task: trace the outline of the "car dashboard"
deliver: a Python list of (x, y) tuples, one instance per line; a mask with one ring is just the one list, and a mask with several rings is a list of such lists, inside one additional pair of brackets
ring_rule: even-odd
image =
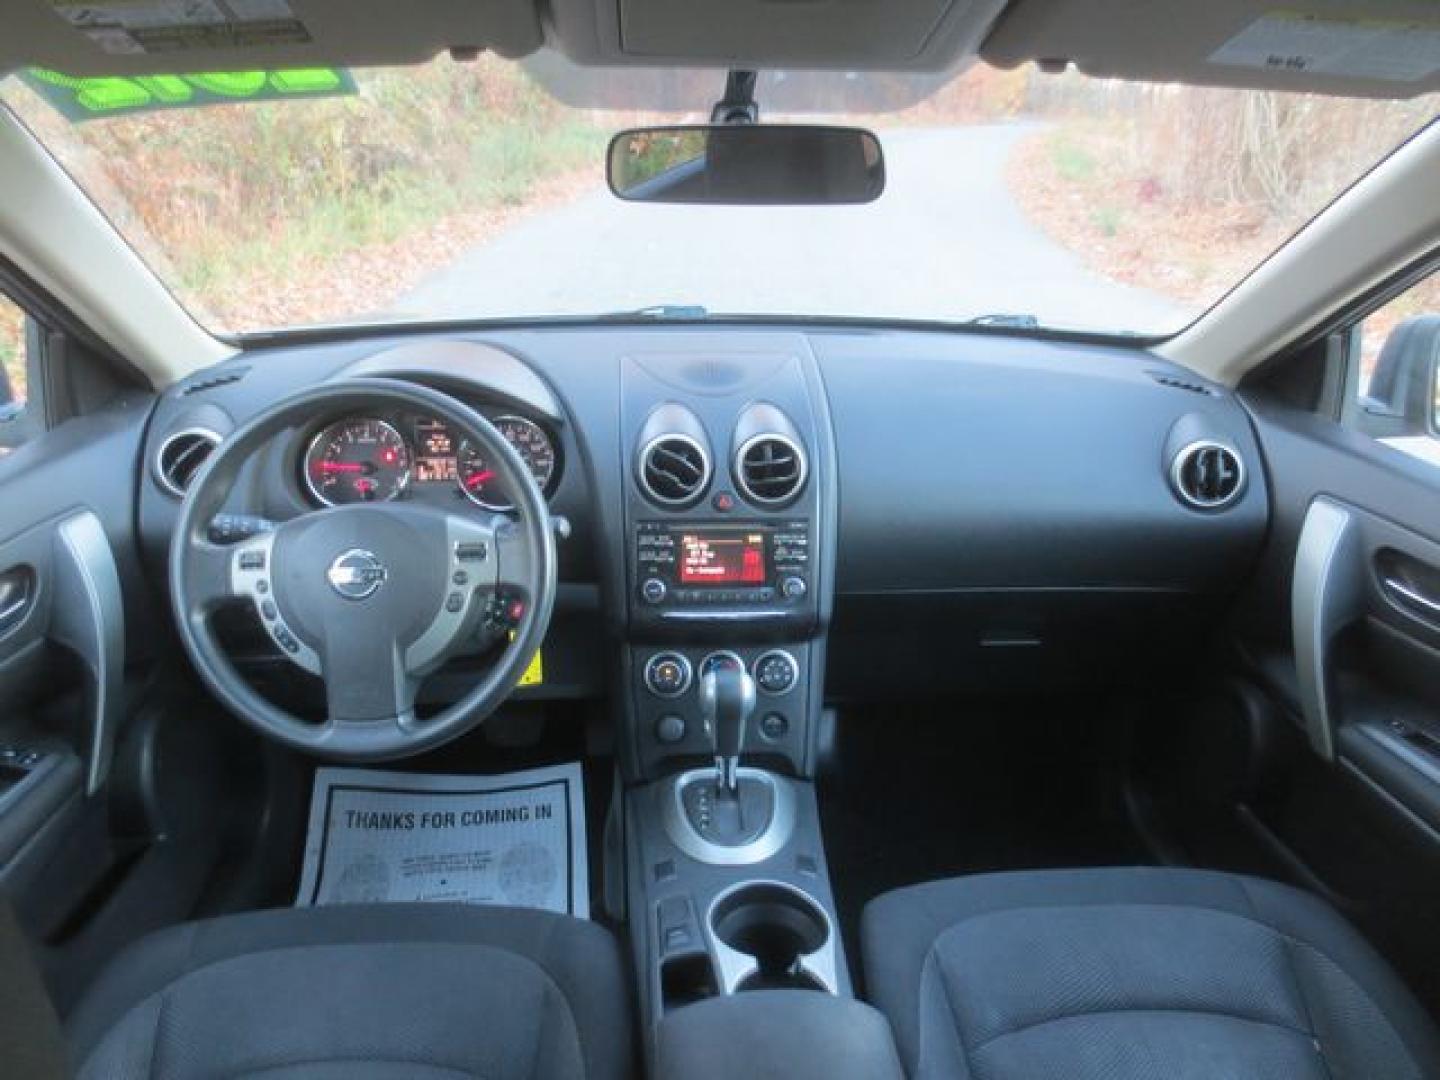
[[(729, 324), (661, 327), (575, 325), (304, 340), (254, 347), (169, 389), (151, 417), (139, 509), (140, 546), (159, 581), (183, 490), (213, 444), (260, 410), (308, 384), (354, 377), (400, 379), (441, 389), (491, 419), (519, 452), (563, 526), (556, 611), (545, 646), (545, 681), (517, 692), (518, 699), (605, 698), (614, 712), (626, 774), (644, 778), (707, 752), (693, 687), (716, 655), (736, 657), (755, 673), (761, 694), (755, 746), (778, 766), (807, 771), (821, 749), (825, 707), (838, 700), (915, 698), (966, 691), (1058, 690), (1141, 679), (1180, 663), (1257, 559), (1268, 521), (1266, 481), (1248, 415), (1230, 393), (1137, 347), (946, 331)], [(246, 467), (226, 509), (278, 519), (352, 501), (423, 500), (481, 515), (508, 512), (509, 500), (477, 456), (434, 418), (406, 413), (318, 416), (276, 440)], [(243, 660), (275, 695), (301, 692), (262, 636), (235, 627)], [(456, 697), (463, 669), (433, 675), (425, 696), (439, 703)]]

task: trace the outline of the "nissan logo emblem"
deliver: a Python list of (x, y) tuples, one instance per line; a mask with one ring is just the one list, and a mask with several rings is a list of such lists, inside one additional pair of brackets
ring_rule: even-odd
[(351, 549), (341, 554), (333, 561), (326, 574), (331, 587), (344, 598), (352, 600), (362, 600), (374, 594), (387, 577), (387, 570), (374, 553), (361, 549)]

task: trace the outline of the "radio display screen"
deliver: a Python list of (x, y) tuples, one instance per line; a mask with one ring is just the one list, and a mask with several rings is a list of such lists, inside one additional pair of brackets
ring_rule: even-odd
[(766, 532), (754, 530), (711, 530), (679, 533), (678, 582), (690, 586), (764, 586), (770, 579)]

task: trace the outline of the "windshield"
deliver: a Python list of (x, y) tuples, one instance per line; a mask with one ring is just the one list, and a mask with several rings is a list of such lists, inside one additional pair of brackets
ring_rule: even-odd
[[(331, 74), (325, 95), (132, 113), (76, 122), (61, 115), (54, 78), (12, 76), (0, 84), (0, 96), (42, 140), (183, 302), (213, 331), (232, 332), (343, 322), (588, 315), (675, 304), (710, 313), (960, 321), (996, 316), (1004, 323), (1096, 332), (1162, 335), (1179, 330), (1351, 182), (1434, 115), (1436, 98), (1391, 102), (1137, 84), (978, 67), (955, 79), (765, 73), (757, 93), (765, 120), (806, 119), (860, 124), (878, 131), (886, 156), (887, 189), (867, 206), (708, 207), (622, 203), (604, 188), (603, 161), (607, 137), (627, 124), (704, 119), (724, 82), (720, 73), (654, 73), (647, 111), (600, 109), (622, 73), (596, 72), (585, 86), (546, 90), (543, 67), (486, 59)], [(210, 103), (240, 98), (234, 75), (174, 79), (176, 91)], [(161, 81), (108, 80), (160, 105)]]

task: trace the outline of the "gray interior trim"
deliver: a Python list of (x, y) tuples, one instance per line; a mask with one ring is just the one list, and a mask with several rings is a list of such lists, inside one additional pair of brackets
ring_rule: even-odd
[(1334, 760), (1336, 718), (1333, 714), (1327, 679), (1329, 646), (1337, 632), (1359, 615), (1363, 600), (1363, 585), (1360, 579), (1361, 557), (1358, 548), (1358, 535), (1352, 515), (1327, 499), (1315, 499), (1307, 514), (1296, 553), (1291, 611), (1301, 708), (1311, 748), (1325, 760)]
[(51, 635), (74, 652), (83, 664), (90, 681), (86, 688), (87, 733), (85, 749), (86, 795), (96, 795), (108, 775), (123, 702), (122, 688), (125, 652), (124, 607), (116, 561), (98, 517), (88, 509), (63, 520), (56, 528), (55, 587)]

